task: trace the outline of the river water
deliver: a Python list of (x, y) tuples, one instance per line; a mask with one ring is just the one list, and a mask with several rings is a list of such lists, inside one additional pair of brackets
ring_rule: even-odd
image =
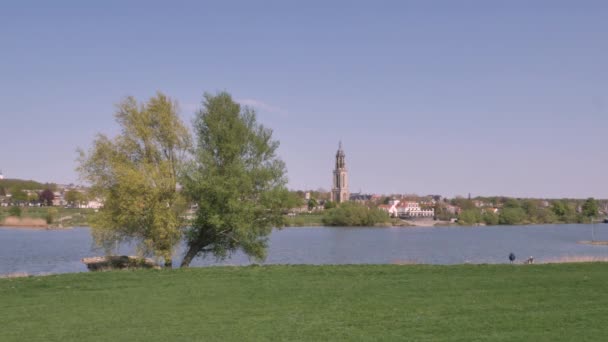
[[(399, 228), (379, 228), (367, 227), (359, 228), (303, 227), (275, 230), (270, 237), (268, 256), (264, 264), (380, 264), (403, 263), (453, 264), (466, 263), (506, 263), (508, 254), (513, 251), (520, 262), (532, 255), (538, 261), (570, 257), (599, 257), (608, 258), (608, 246), (579, 245), (577, 241), (591, 239), (592, 225), (572, 225), (507, 226), (489, 227)], [(2, 227), (0, 231), (0, 274), (23, 272), (30, 274), (81, 272), (88, 271), (80, 259), (85, 257), (103, 255), (102, 251), (94, 247), (89, 228), (77, 228), (66, 230), (33, 230)], [(191, 266), (220, 265), (245, 265), (251, 262), (240, 252), (223, 261), (217, 261), (212, 258), (196, 259)], [(594, 224), (596, 240), (608, 240), (608, 224)], [(135, 248), (129, 245), (119, 247), (121, 254), (134, 254)], [(181, 247), (176, 253), (175, 265), (179, 263), (183, 251)]]

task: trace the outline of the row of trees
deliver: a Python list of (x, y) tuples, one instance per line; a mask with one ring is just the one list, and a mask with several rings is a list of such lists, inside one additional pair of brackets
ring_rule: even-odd
[[(92, 195), (104, 199), (104, 208), (90, 221), (95, 241), (109, 251), (118, 242), (126, 240), (136, 241), (142, 251), (163, 259), (167, 267), (172, 266), (172, 256), (178, 243), (185, 239), (187, 246), (181, 266), (188, 266), (196, 256), (210, 254), (222, 259), (239, 248), (254, 259), (265, 258), (267, 238), (273, 227), (283, 225), (283, 213), (291, 199), (286, 188), (285, 164), (275, 154), (280, 143), (272, 138), (272, 131), (257, 122), (254, 111), (235, 102), (228, 93), (222, 92), (215, 95), (206, 94), (194, 121), (194, 140), (179, 117), (177, 103), (160, 92), (143, 104), (130, 97), (119, 104), (115, 117), (122, 130), (114, 139), (98, 134), (89, 152), (80, 151), (78, 170), (83, 178), (90, 183)], [(187, 222), (185, 212), (192, 203), (197, 208), (194, 220)]]
[(11, 194), (10, 201), (13, 205), (17, 205), (23, 203), (33, 203), (42, 205), (49, 206), (53, 205), (53, 200), (55, 199), (55, 195), (51, 189), (45, 189), (39, 192), (27, 191), (19, 189), (14, 189), (9, 192), (5, 192), (5, 194)]
[(461, 202), (462, 210), (458, 216), (458, 223), (465, 225), (472, 225), (482, 223), (489, 225), (539, 224), (558, 223), (581, 223), (588, 222), (599, 216), (599, 207), (597, 201), (592, 198), (587, 199), (580, 206), (577, 201), (561, 200), (555, 200), (545, 205), (539, 200), (531, 199), (525, 199), (521, 200), (510, 198), (503, 202), (497, 214), (492, 208), (477, 208), (471, 201), (467, 202)]

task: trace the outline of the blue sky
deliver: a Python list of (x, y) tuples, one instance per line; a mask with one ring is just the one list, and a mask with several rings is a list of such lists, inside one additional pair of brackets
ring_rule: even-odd
[(159, 90), (179, 100), (185, 122), (191, 120), (204, 92), (229, 91), (237, 100), (257, 108), (260, 121), (273, 129), (281, 143), (280, 155), (287, 164), (290, 188), (330, 188), (333, 159), (340, 139), (347, 155), (352, 192), (496, 195), (547, 197), (608, 197), (608, 1), (440, 1), (199, 1), (3, 2), (0, 8), (0, 131), (3, 137), (0, 152), (0, 168), (6, 177), (58, 182), (79, 182), (75, 170), (76, 147), (88, 148), (96, 132), (115, 134), (114, 105), (129, 94), (143, 101)]

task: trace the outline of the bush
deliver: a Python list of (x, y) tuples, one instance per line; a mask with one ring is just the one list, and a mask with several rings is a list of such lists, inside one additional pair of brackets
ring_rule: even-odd
[(499, 223), (506, 225), (515, 225), (523, 223), (526, 218), (526, 214), (524, 210), (519, 208), (508, 207), (510, 208), (504, 208), (501, 212), (499, 216)]
[(21, 208), (17, 206), (14, 206), (9, 209), (9, 216), (21, 217), (22, 213), (22, 212)]
[(463, 210), (460, 214), (458, 219), (458, 223), (462, 225), (473, 225), (481, 222), (482, 218), (481, 211), (478, 209), (466, 209), (468, 210)]
[(498, 225), (499, 223), (499, 216), (493, 212), (487, 211), (483, 213), (483, 220), (486, 225)]
[(52, 224), (58, 212), (57, 209), (53, 208), (49, 209), (48, 209), (45, 217), (46, 219), (47, 224)]
[(326, 210), (323, 219), (323, 224), (330, 226), (373, 226), (377, 224), (390, 222), (390, 219), (387, 213), (377, 208), (369, 208), (360, 204), (352, 202), (346, 202), (341, 204), (337, 207), (332, 209)]

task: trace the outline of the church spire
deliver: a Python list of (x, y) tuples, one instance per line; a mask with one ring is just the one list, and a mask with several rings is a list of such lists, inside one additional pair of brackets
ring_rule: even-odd
[(342, 146), (342, 142), (339, 140), (339, 146), (336, 155), (335, 168), (333, 172), (333, 185), (331, 195), (331, 200), (338, 203), (350, 200), (349, 199), (348, 180), (346, 165), (345, 160), (345, 154)]

